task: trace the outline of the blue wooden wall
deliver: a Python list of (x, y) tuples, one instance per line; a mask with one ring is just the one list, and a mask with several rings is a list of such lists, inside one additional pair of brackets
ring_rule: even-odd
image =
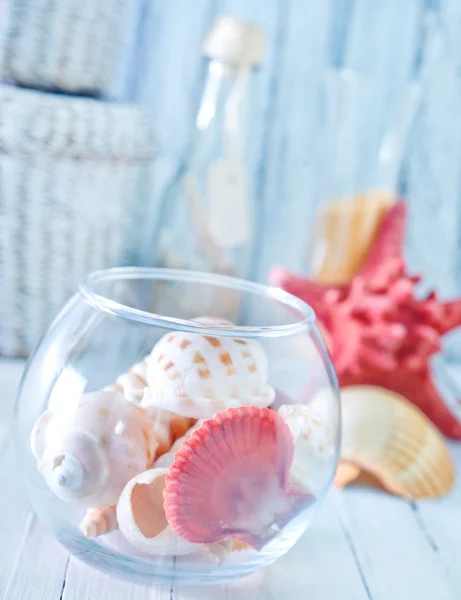
[(227, 13), (260, 23), (266, 32), (267, 46), (264, 63), (256, 76), (250, 159), (258, 198), (256, 247), (251, 276), (264, 282), (271, 264), (278, 263), (300, 272), (306, 269), (308, 238), (320, 194), (318, 186), (318, 160), (319, 142), (324, 134), (318, 112), (322, 101), (321, 92), (327, 66), (351, 67), (366, 78), (371, 90), (372, 103), (361, 117), (359, 127), (370, 132), (367, 152), (354, 156), (355, 147), (345, 154), (345, 164), (356, 165), (377, 151), (377, 140), (392, 107), (412, 77), (418, 77), (422, 84), (421, 101), (406, 152), (400, 185), (408, 199), (410, 210), (407, 246), (407, 257), (412, 269), (425, 272), (427, 284), (437, 286), (445, 297), (461, 291), (460, 264), (461, 224), (461, 0), (135, 0), (132, 17), (126, 21), (132, 32), (130, 45), (117, 83), (112, 92), (116, 97), (142, 102), (151, 113), (156, 124), (161, 152), (149, 214), (151, 221), (156, 219), (156, 198), (186, 149), (192, 130), (206, 68), (200, 49), (203, 37), (217, 15)]

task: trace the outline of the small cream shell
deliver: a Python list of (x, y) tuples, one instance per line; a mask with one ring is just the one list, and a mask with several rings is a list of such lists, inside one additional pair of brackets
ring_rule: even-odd
[[(154, 468), (136, 476), (126, 485), (117, 504), (117, 518), (120, 530), (127, 541), (139, 550), (151, 555), (185, 555), (193, 552), (201, 546), (183, 539), (176, 534), (167, 523), (163, 508), (163, 488), (161, 484), (157, 487), (152, 486), (159, 478), (164, 478), (168, 473), (168, 468)], [(142, 493), (140, 486), (150, 487), (149, 493)], [(138, 491), (139, 495), (136, 502), (132, 496)], [(151, 528), (151, 536), (147, 535), (146, 528)], [(141, 527), (145, 528), (143, 533)]]
[(270, 406), (274, 400), (275, 392), (268, 382), (268, 359), (264, 348), (259, 342), (252, 340), (243, 340), (227, 337), (218, 337), (187, 332), (172, 332), (161, 338), (154, 348), (148, 360), (147, 379), (151, 393), (143, 399), (142, 404), (146, 408), (150, 405), (162, 407), (179, 414), (196, 419), (212, 418), (216, 413), (224, 411), (229, 408), (249, 405), (264, 407)]
[[(342, 416), (342, 434), (341, 459), (352, 463), (374, 475), (388, 491), (406, 497), (417, 499), (436, 497), (446, 494), (453, 487), (455, 472), (452, 460), (442, 436), (438, 430), (420, 410), (401, 396), (379, 387), (371, 386), (352, 386), (341, 390)], [(341, 483), (344, 484), (348, 481), (343, 470)], [(353, 470), (349, 470), (349, 478), (353, 479), (356, 475)]]
[(107, 505), (101, 507), (88, 509), (80, 524), (80, 531), (89, 539), (106, 534), (118, 528), (118, 525), (116, 515), (116, 505)]
[(293, 485), (304, 491), (317, 495), (323, 492), (332, 478), (333, 472), (335, 449), (335, 439), (333, 427), (328, 423), (324, 417), (308, 405), (294, 404), (292, 405), (283, 405), (279, 408), (278, 412), (288, 426), (293, 436), (294, 442), (294, 453), (292, 465), (290, 469), (290, 479)]

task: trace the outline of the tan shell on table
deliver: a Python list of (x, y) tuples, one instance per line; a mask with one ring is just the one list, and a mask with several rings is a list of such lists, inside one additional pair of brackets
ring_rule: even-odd
[(145, 410), (128, 402), (120, 392), (107, 390), (84, 394), (73, 402), (59, 404), (49, 409), (39, 417), (31, 433), (31, 449), (37, 461), (37, 466), (53, 493), (63, 500), (74, 502), (82, 506), (91, 507), (115, 504), (125, 484), (136, 474), (150, 467), (154, 458), (155, 442), (152, 433), (152, 424)]
[(188, 417), (199, 419), (211, 418), (217, 413), (236, 407), (250, 405), (262, 408), (271, 405), (275, 395), (273, 388), (268, 384), (268, 359), (263, 346), (256, 341), (186, 332), (172, 332), (161, 338), (154, 348), (148, 360), (147, 378), (150, 390), (149, 405), (143, 399), (142, 406), (158, 406)]
[(334, 483), (336, 487), (344, 487), (350, 483), (354, 481), (361, 475), (362, 469), (358, 466), (351, 462), (344, 460), (340, 460), (335, 475), (334, 479)]
[[(439, 431), (419, 409), (401, 396), (379, 387), (371, 386), (352, 386), (341, 390), (342, 412), (342, 436), (341, 459), (353, 464), (370, 473), (381, 482), (386, 489), (395, 494), (414, 499), (432, 498), (442, 496), (449, 492), (453, 486), (455, 475), (453, 462), (442, 436)], [(359, 475), (352, 468), (348, 474), (354, 478)]]

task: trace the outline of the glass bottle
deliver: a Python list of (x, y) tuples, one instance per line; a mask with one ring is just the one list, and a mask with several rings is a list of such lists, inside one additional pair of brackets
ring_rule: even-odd
[(165, 192), (160, 204), (157, 232), (156, 265), (161, 266), (215, 272), (245, 277), (248, 269), (253, 237), (251, 176), (248, 161), (248, 150), (245, 141), (248, 137), (247, 120), (254, 68), (261, 62), (263, 51), (263, 32), (258, 26), (227, 16), (222, 16), (217, 20), (204, 41), (203, 53), (209, 59), (206, 79), (195, 124), (195, 130), (191, 146), (172, 183)]
[(319, 186), (320, 204), (311, 236), (309, 258), (311, 275), (319, 282), (337, 284), (348, 282), (361, 266), (369, 251), (382, 218), (397, 197), (402, 158), (408, 136), (420, 100), (420, 84), (416, 81), (410, 82), (393, 107), (389, 110), (384, 123), (370, 123), (369, 116), (374, 114), (375, 95), (371, 81), (348, 69), (332, 70), (327, 80), (326, 95), (326, 116), (324, 146), (320, 154), (322, 166), (319, 170)]

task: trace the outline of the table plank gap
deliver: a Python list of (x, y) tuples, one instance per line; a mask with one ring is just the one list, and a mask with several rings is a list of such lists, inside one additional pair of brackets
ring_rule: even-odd
[(19, 559), (26, 539), (25, 534), (31, 525), (29, 521), (30, 515), (30, 510), (24, 498), (24, 494), (19, 478), (18, 471), (11, 444), (5, 446), (3, 457), (0, 462), (0, 513), (3, 517), (0, 523), (0, 590), (6, 590), (13, 572)]
[(32, 600), (57, 600), (61, 597), (61, 593), (65, 583), (66, 568), (68, 561), (68, 553), (45, 529), (38, 521), (32, 512), (28, 515), (26, 528), (23, 533), (20, 552), (19, 552), (9, 580), (4, 600), (13, 600), (34, 598)]
[(369, 489), (356, 488), (336, 493), (336, 506), (343, 524), (353, 541), (371, 596), (375, 600), (384, 600), (390, 597), (413, 598), (420, 600), (453, 600), (459, 597), (457, 589), (449, 578), (433, 547), (422, 532), (407, 501), (386, 495), (379, 491)]
[(151, 586), (132, 582), (127, 580), (119, 579), (92, 568), (71, 556), (66, 578), (66, 583), (61, 600), (81, 600), (84, 598), (90, 600), (169, 600), (171, 587), (167, 585)]
[[(461, 485), (457, 484), (452, 492), (444, 498), (424, 501), (415, 504), (413, 510), (413, 516), (428, 541), (432, 546), (437, 557), (440, 562), (445, 573), (455, 590), (461, 590), (461, 574), (459, 568), (459, 545), (461, 537), (461, 512), (459, 508), (461, 504)], [(455, 464), (456, 472), (459, 473), (461, 468), (461, 445), (457, 442), (449, 442), (449, 448)]]
[[(337, 516), (342, 528), (344, 536), (347, 542), (361, 579), (368, 598), (369, 600), (373, 600), (370, 588), (367, 581), (364, 571), (360, 562), (359, 555), (354, 541), (342, 517), (343, 511), (337, 511)], [(337, 504), (341, 502), (341, 496), (337, 494), (336, 500)]]

